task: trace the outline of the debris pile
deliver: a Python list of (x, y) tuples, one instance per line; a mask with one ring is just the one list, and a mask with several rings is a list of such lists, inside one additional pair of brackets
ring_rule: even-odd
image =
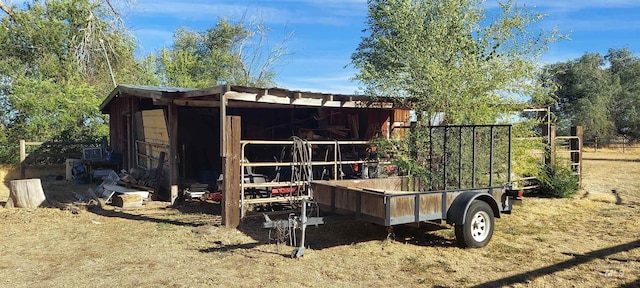
[(123, 169), (118, 176), (119, 176), (121, 182), (128, 184), (130, 184), (147, 187), (156, 187), (159, 181), (157, 170), (155, 168), (148, 170), (136, 168), (132, 168), (128, 171)]

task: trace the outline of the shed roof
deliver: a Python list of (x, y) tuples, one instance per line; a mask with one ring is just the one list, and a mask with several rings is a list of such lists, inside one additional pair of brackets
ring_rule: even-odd
[(262, 88), (224, 85), (201, 89), (166, 87), (121, 84), (116, 87), (101, 104), (100, 108), (103, 113), (108, 113), (108, 107), (115, 98), (123, 96), (152, 99), (155, 104), (162, 105), (172, 103), (182, 106), (197, 106), (216, 107), (220, 105), (220, 100), (224, 95), (224, 99), (229, 101), (229, 107), (243, 107), (252, 108), (294, 105), (301, 106), (360, 108), (405, 109), (409, 109), (408, 101), (400, 101), (407, 100), (390, 97), (378, 97), (362, 95), (350, 95), (289, 90), (281, 88)]

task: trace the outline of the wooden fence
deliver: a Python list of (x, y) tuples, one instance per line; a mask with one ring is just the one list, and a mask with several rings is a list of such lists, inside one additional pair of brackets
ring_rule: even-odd
[(105, 137), (101, 142), (55, 142), (51, 141), (43, 142), (31, 142), (23, 140), (19, 140), (20, 158), (20, 178), (23, 179), (26, 177), (26, 168), (45, 168), (62, 167), (65, 163), (66, 159), (82, 159), (83, 148), (90, 147), (101, 147), (103, 148), (107, 146), (106, 139)]

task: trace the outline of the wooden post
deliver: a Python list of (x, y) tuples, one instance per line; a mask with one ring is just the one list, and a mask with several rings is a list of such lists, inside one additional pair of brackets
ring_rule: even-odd
[(549, 147), (551, 152), (549, 156), (550, 158), (550, 164), (555, 164), (556, 160), (555, 158), (556, 154), (556, 139), (555, 141), (556, 135), (556, 126), (554, 125), (549, 125), (549, 139), (550, 143)]
[(228, 84), (225, 89), (221, 92), (220, 97), (220, 152), (220, 156), (224, 158), (227, 152), (226, 149), (226, 126), (227, 128), (226, 121), (227, 117), (226, 116), (226, 105), (227, 107), (226, 91), (230, 90), (230, 86)]
[(169, 151), (169, 168), (170, 190), (170, 201), (172, 205), (173, 205), (178, 197), (178, 181), (179, 177), (178, 154), (178, 106), (174, 103), (170, 103), (168, 107), (168, 119)]
[(570, 139), (570, 150), (579, 152), (571, 152), (571, 160), (572, 164), (578, 164), (572, 166), (573, 171), (577, 173), (579, 177), (579, 185), (581, 188), (582, 172), (582, 159), (583, 137), (583, 126), (574, 126), (576, 127), (571, 127), (570, 132), (570, 136), (577, 136), (579, 139)]
[(22, 179), (26, 178), (25, 163), (24, 164), (26, 157), (26, 143), (24, 139), (22, 139), (19, 141), (20, 149), (20, 179)]
[(225, 138), (225, 152), (223, 159), (223, 169), (224, 173), (223, 180), (222, 218), (223, 225), (229, 228), (236, 228), (240, 222), (240, 207), (239, 203), (240, 199), (240, 161), (241, 147), (240, 143), (241, 137), (241, 116), (227, 116), (225, 120), (226, 126), (224, 130)]
[(542, 127), (546, 127), (549, 129), (542, 129), (542, 134), (543, 140), (547, 145), (544, 152), (544, 164), (549, 165), (555, 162), (555, 145), (556, 129), (555, 125), (542, 125)]

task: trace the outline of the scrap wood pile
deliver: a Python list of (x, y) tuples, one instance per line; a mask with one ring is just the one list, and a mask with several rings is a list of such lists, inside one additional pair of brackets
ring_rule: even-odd
[(128, 171), (123, 169), (118, 175), (119, 181), (126, 185), (128, 184), (133, 185), (140, 186), (152, 189), (159, 183), (161, 177), (156, 168), (148, 170), (137, 168), (132, 168)]
[(128, 171), (123, 170), (118, 174), (111, 170), (108, 175), (103, 178), (103, 182), (92, 193), (103, 199), (105, 203), (124, 208), (137, 207), (142, 206), (144, 200), (148, 199), (149, 195), (153, 189), (148, 186), (156, 186), (160, 178), (158, 173), (153, 169), (149, 171), (133, 168)]

